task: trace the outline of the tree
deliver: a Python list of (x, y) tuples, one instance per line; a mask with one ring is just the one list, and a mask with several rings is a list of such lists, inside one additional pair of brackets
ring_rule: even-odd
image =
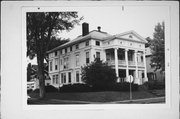
[(90, 64), (83, 67), (82, 68), (82, 74), (81, 72), (82, 77), (82, 81), (83, 81), (87, 84), (97, 89), (104, 89), (108, 86), (115, 83), (116, 81), (116, 75), (114, 69), (112, 69), (109, 65), (108, 67), (107, 63), (103, 63), (103, 62), (97, 59), (95, 59), (95, 61)]
[(155, 71), (159, 69), (162, 71), (165, 71), (165, 48), (164, 50), (165, 46), (165, 38), (164, 33), (165, 29), (164, 22), (161, 23), (163, 24), (158, 23), (155, 27), (153, 36), (153, 40), (151, 40), (150, 45), (151, 43), (150, 47), (152, 52), (151, 61), (151, 67), (154, 67), (155, 69)]
[(27, 81), (30, 81), (31, 79), (31, 69), (32, 67), (30, 62), (27, 67)]
[(44, 59), (48, 60), (47, 59), (47, 55), (46, 53), (48, 49), (51, 42), (53, 36), (58, 32), (65, 30), (69, 31), (74, 28), (74, 27), (77, 23), (78, 25), (81, 19), (82, 21), (82, 16), (80, 19), (77, 12), (34, 12), (30, 12), (26, 14), (27, 20), (27, 56), (28, 56), (32, 59), (35, 55), (37, 56), (38, 72), (39, 81), (40, 93), (39, 95), (41, 99), (45, 97), (45, 93), (44, 68)]
[(65, 39), (53, 37), (51, 39), (50, 45), (49, 43), (48, 51), (54, 49), (54, 48), (66, 43), (70, 41), (70, 39)]

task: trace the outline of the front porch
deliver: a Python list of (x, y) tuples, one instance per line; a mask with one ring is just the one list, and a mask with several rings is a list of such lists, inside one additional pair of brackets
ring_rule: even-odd
[(117, 82), (123, 82), (127, 81), (127, 77), (130, 75), (132, 75), (134, 79), (134, 83), (142, 85), (141, 84), (149, 80), (147, 78), (146, 65), (145, 52), (140, 50), (135, 49), (131, 49), (115, 48), (105, 49), (106, 58), (106, 62), (111, 66), (114, 67), (116, 74), (117, 78)]
[[(136, 77), (136, 70), (132, 69), (131, 68), (128, 72), (128, 76), (131, 75), (133, 76), (133, 83), (141, 85), (148, 80), (144, 77), (144, 72), (146, 71), (140, 70), (139, 69), (137, 74), (138, 74), (137, 79)], [(117, 79), (117, 82), (127, 82), (126, 69), (120, 69), (118, 70), (119, 76)]]

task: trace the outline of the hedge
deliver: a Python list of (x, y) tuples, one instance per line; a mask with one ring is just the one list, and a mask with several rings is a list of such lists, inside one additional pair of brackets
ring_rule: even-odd
[(148, 90), (152, 90), (165, 89), (165, 82), (155, 80), (153, 81), (146, 82), (143, 84), (146, 88), (147, 87)]
[[(116, 83), (109, 85), (105, 87), (106, 86), (90, 86), (86, 84), (70, 84), (62, 86), (59, 91), (62, 92), (89, 92), (104, 91), (129, 91), (130, 89), (130, 84), (126, 82), (122, 83)], [(139, 86), (137, 85), (139, 84), (133, 84), (132, 82), (131, 87), (132, 85), (132, 91), (137, 91)]]
[[(58, 92), (58, 89), (55, 87), (51, 85), (47, 86), (45, 86), (45, 92)], [(32, 92), (39, 93), (39, 89), (36, 89)]]

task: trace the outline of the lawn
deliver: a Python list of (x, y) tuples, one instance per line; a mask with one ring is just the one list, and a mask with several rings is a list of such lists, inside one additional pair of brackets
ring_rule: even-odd
[[(118, 101), (129, 100), (129, 92), (124, 92), (108, 91), (105, 91), (101, 92), (91, 92), (75, 93), (46, 93), (46, 98), (43, 100), (47, 102), (49, 100), (56, 100), (54, 101), (60, 100), (67, 101), (67, 100), (71, 102), (72, 101), (82, 101), (102, 103), (106, 103), (114, 101)], [(157, 97), (157, 96), (151, 93), (144, 91), (134, 91), (132, 94), (132, 99), (137, 99), (152, 98)], [(30, 94), (29, 94), (31, 98), (39, 98), (38, 93), (32, 93)], [(57, 103), (59, 102), (54, 102)]]

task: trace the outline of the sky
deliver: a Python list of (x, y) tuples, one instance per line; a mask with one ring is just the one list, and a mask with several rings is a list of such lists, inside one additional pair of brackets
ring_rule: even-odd
[[(124, 8), (121, 6), (107, 7), (109, 6), (103, 7), (78, 7), (74, 9), (73, 10), (78, 12), (79, 16), (83, 16), (84, 18), (80, 23), (80, 25), (76, 25), (75, 28), (68, 32), (64, 31), (56, 36), (72, 40), (76, 38), (78, 36), (82, 34), (82, 28), (81, 23), (85, 22), (89, 23), (89, 31), (93, 30), (97, 30), (97, 27), (100, 26), (102, 31), (106, 32), (112, 35), (120, 34), (120, 33), (128, 31), (133, 30), (143, 37), (145, 37), (143, 38), (149, 37), (153, 38), (153, 34), (155, 26), (159, 22), (165, 21), (165, 28), (169, 17), (169, 10), (167, 6), (132, 6), (128, 5), (130, 6), (124, 6)], [(32, 63), (30, 64), (38, 64), (36, 63), (37, 61), (35, 57), (33, 60), (29, 60), (27, 61)]]
[(148, 37), (153, 37), (154, 28), (157, 23), (160, 22), (164, 21), (166, 26), (169, 16), (168, 15), (169, 10), (167, 6), (124, 6), (124, 7), (123, 11), (121, 6), (117, 6), (115, 7), (93, 7), (77, 8), (77, 13), (78, 11), (79, 16), (83, 16), (85, 18), (80, 22), (80, 26), (76, 25), (74, 29), (69, 32), (64, 31), (58, 35), (60, 37), (73, 39), (82, 34), (82, 28), (81, 23), (85, 22), (89, 23), (89, 31), (93, 30), (97, 30), (97, 27), (100, 26), (102, 31), (106, 32), (112, 35), (118, 34), (124, 32), (132, 30), (136, 31), (138, 34), (145, 38)]

